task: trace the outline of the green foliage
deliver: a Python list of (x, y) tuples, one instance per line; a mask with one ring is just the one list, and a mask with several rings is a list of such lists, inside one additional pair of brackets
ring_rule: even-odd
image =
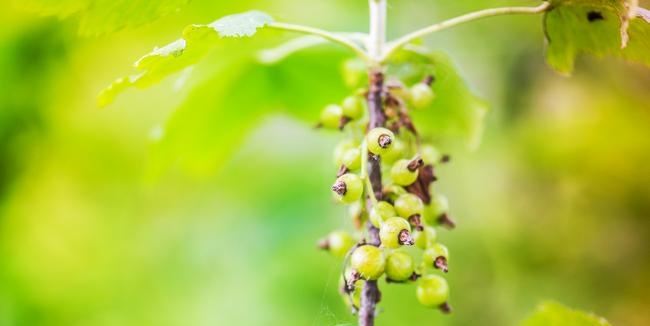
[(183, 38), (162, 47), (155, 49), (138, 60), (134, 65), (141, 73), (134, 75), (120, 78), (115, 81), (99, 95), (98, 103), (101, 107), (110, 104), (119, 93), (132, 86), (142, 87), (147, 86), (196, 63), (214, 48), (220, 37), (241, 37), (254, 35), (258, 29), (273, 21), (271, 17), (260, 11), (250, 11), (244, 13), (227, 16), (206, 25), (197, 24), (186, 27), (183, 33)]
[(488, 109), (487, 103), (482, 100), (473, 93), (454, 66), (450, 58), (443, 53), (432, 51), (418, 47), (410, 47), (397, 53), (392, 57), (388, 75), (396, 76), (410, 83), (417, 83), (427, 74), (433, 75), (435, 79), (432, 88), (436, 96), (427, 107), (420, 110), (413, 110), (412, 114), (417, 128), (425, 137), (443, 139), (459, 137), (465, 139), (466, 144), (471, 148), (475, 148), (479, 144), (483, 128), (483, 121)]
[(211, 73), (211, 77), (196, 87), (189, 95), (180, 108), (175, 111), (167, 122), (162, 138), (154, 147), (155, 162), (166, 166), (169, 162), (175, 162), (185, 170), (201, 173), (212, 171), (223, 163), (232, 151), (243, 142), (245, 134), (260, 121), (270, 114), (284, 113), (315, 123), (320, 109), (335, 99), (342, 99), (351, 91), (340, 84), (341, 72), (337, 68), (346, 56), (341, 51), (334, 49), (320, 47), (294, 54), (277, 64), (269, 66), (258, 62), (252, 53), (240, 53), (223, 62), (223, 67)]
[(571, 309), (555, 302), (544, 302), (538, 306), (533, 314), (520, 325), (523, 326), (611, 326), (611, 324), (606, 320), (593, 314)]
[[(640, 62), (650, 66), (650, 22), (645, 9), (637, 8), (640, 17), (628, 17), (630, 12), (626, 8), (623, 1), (619, 0), (557, 0), (552, 2), (552, 9), (545, 14), (544, 23), (548, 45), (547, 54), (547, 62), (560, 73), (569, 74), (573, 69), (576, 56), (583, 52), (599, 56), (612, 55)], [(624, 40), (629, 37), (629, 41)]]
[(173, 12), (189, 2), (189, 0), (161, 0), (157, 1), (139, 0), (27, 0), (22, 3), (26, 8), (42, 14), (63, 17), (74, 15), (80, 17), (80, 33), (88, 35), (102, 34), (127, 27), (132, 27), (141, 25)]

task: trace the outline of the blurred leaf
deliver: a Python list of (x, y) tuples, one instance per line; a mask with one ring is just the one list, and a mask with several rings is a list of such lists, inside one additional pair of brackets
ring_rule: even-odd
[[(320, 110), (329, 103), (341, 100), (350, 92), (341, 82), (342, 78), (340, 69), (335, 69), (348, 57), (345, 51), (320, 46), (293, 54), (276, 65), (265, 65), (255, 60), (254, 55), (236, 55), (223, 69), (212, 72), (213, 76), (193, 90), (181, 107), (173, 114), (165, 126), (163, 136), (154, 148), (155, 169), (163, 168), (170, 163), (178, 163), (181, 168), (201, 174), (210, 173), (216, 170), (243, 141), (246, 134), (259, 121), (270, 114), (285, 113), (295, 117), (316, 123)], [(284, 146), (288, 144), (267, 144), (271, 146)]]
[[(599, 56), (612, 55), (650, 65), (650, 25), (647, 20), (628, 16), (630, 11), (625, 7), (624, 1), (618, 0), (557, 0), (552, 2), (552, 9), (545, 14), (544, 23), (548, 45), (547, 50), (547, 62), (560, 73), (569, 74), (573, 69), (576, 56), (583, 52)], [(647, 10), (640, 8), (635, 8), (641, 18)]]
[(55, 15), (61, 17), (76, 15), (81, 18), (80, 33), (88, 35), (108, 33), (126, 27), (132, 27), (144, 24), (175, 11), (190, 1), (188, 0), (161, 0), (157, 1), (139, 0), (26, 0), (20, 4), (31, 10), (46, 15)]
[(526, 320), (520, 326), (611, 326), (611, 324), (606, 320), (593, 314), (571, 309), (554, 302), (544, 302), (537, 307), (535, 312)]
[(488, 108), (487, 103), (474, 95), (454, 66), (450, 58), (443, 53), (430, 51), (422, 47), (411, 46), (394, 55), (389, 66), (389, 75), (398, 77), (409, 85), (421, 81), (425, 76), (430, 74), (436, 77), (432, 87), (436, 95), (430, 107), (411, 111), (417, 129), (423, 136), (431, 138), (462, 138), (470, 148), (476, 148), (480, 142), (483, 129), (484, 118)]
[(212, 50), (220, 37), (241, 37), (254, 35), (258, 29), (273, 21), (269, 15), (259, 11), (249, 11), (244, 13), (227, 16), (206, 25), (189, 25), (183, 32), (183, 38), (162, 47), (155, 49), (138, 60), (134, 67), (142, 72), (140, 74), (119, 78), (101, 92), (98, 98), (98, 104), (101, 108), (111, 103), (119, 93), (132, 86), (145, 87), (197, 62)]

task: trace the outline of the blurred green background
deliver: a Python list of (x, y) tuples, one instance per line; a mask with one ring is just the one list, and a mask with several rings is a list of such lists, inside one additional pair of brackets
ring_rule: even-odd
[[(316, 239), (338, 227), (352, 228), (343, 208), (332, 204), (328, 188), (336, 168), (331, 163), (331, 150), (341, 135), (313, 130), (310, 125), (279, 113), (257, 119), (251, 133), (235, 124), (226, 142), (215, 141), (209, 146), (237, 148), (219, 169), (186, 169), (176, 166), (155, 172), (150, 141), (188, 92), (175, 77), (143, 91), (129, 91), (108, 109), (96, 110), (95, 97), (114, 78), (128, 73), (132, 61), (155, 46), (175, 40), (184, 26), (252, 8), (262, 9), (281, 20), (340, 30), (367, 30), (366, 1), (218, 1), (194, 0), (182, 10), (148, 25), (96, 36), (79, 36), (79, 20), (39, 16), (23, 9), (18, 0), (0, 10), (0, 326), (37, 325), (158, 325), (333, 325), (353, 320), (337, 294), (340, 262), (315, 248)], [(384, 293), (378, 325), (517, 325), (540, 300), (551, 299), (607, 317), (614, 325), (650, 325), (650, 110), (648, 69), (611, 58), (581, 58), (573, 78), (559, 77), (544, 64), (541, 17), (497, 17), (459, 27), (427, 39), (431, 47), (449, 52), (471, 86), (492, 104), (482, 145), (476, 152), (452, 146), (453, 161), (441, 169), (438, 189), (448, 195), (458, 226), (453, 232), (441, 231), (441, 238), (452, 250), (449, 278), (455, 312), (448, 317), (417, 305), (413, 286), (380, 284)], [(391, 37), (428, 23), (465, 12), (496, 5), (536, 5), (536, 1), (395, 1), (388, 1)], [(327, 96), (327, 90), (314, 89), (314, 96)], [(251, 88), (244, 82), (239, 87), (244, 94)], [(208, 98), (193, 104), (211, 106)]]

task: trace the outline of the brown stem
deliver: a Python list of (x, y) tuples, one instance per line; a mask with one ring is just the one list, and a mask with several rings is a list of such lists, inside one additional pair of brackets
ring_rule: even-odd
[[(386, 121), (386, 117), (383, 108), (382, 90), (383, 88), (384, 76), (382, 72), (377, 70), (371, 70), (369, 73), (369, 89), (367, 95), (367, 101), (369, 113), (369, 119), (368, 130), (379, 127), (384, 127)], [(358, 316), (359, 326), (374, 326), (376, 306), (380, 299), (381, 294), (376, 280), (367, 280), (361, 294), (360, 306)], [(368, 157), (367, 169), (373, 193), (378, 200), (383, 199), (381, 168), (380, 156), (367, 153)], [(368, 244), (378, 246), (382, 243), (379, 238), (379, 230), (368, 221), (367, 227), (368, 233)]]

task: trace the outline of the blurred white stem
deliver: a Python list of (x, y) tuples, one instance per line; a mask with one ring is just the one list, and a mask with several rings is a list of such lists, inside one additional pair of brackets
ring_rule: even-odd
[(368, 46), (368, 54), (371, 60), (371, 65), (378, 65), (383, 55), (386, 39), (386, 9), (387, 5), (386, 0), (369, 0), (369, 8), (370, 24)]

